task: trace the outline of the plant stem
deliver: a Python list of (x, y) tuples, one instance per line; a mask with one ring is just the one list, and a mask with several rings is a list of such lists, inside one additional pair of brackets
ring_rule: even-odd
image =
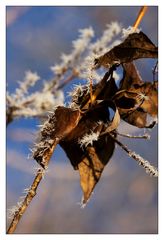
[[(7, 231), (8, 234), (14, 233), (15, 230), (22, 216), (30, 203), (36, 194), (36, 191), (44, 175), (45, 170), (41, 168), (39, 168), (37, 172), (33, 182), (26, 196), (21, 205), (18, 209), (14, 214), (14, 216), (10, 225)], [(50, 151), (45, 157), (47, 158), (46, 161), (46, 166), (48, 166), (49, 161), (53, 153), (55, 148), (58, 143), (58, 141), (55, 141)]]
[(133, 26), (134, 29), (136, 29), (139, 25), (146, 12), (148, 8), (147, 6), (145, 6), (141, 7), (141, 8), (135, 22)]
[(135, 136), (135, 135), (124, 134), (117, 131), (117, 133), (116, 131), (117, 135), (124, 137), (136, 139), (150, 139), (150, 136), (147, 134)]
[(128, 153), (129, 157), (131, 157), (138, 162), (138, 164), (142, 166), (150, 176), (158, 177), (158, 170), (153, 166), (146, 160), (142, 158), (139, 154), (137, 154), (129, 149), (128, 148), (128, 147), (123, 144), (118, 140), (111, 134), (110, 133), (111, 138), (125, 151)]

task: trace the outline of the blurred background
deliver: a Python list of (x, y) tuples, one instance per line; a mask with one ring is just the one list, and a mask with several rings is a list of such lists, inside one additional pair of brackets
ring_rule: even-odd
[[(81, 200), (82, 194), (80, 186), (78, 172), (74, 171), (62, 149), (58, 146), (51, 160), (47, 174), (38, 189), (37, 194), (23, 216), (17, 228), (16, 233), (136, 233), (158, 233), (158, 183), (156, 178), (153, 178), (146, 174), (144, 169), (137, 164), (133, 159), (129, 158), (123, 150), (116, 146), (115, 152), (105, 169), (100, 180), (95, 189), (91, 199), (85, 208), (81, 209), (79, 203)], [(134, 23), (141, 6), (82, 7), (7, 7), (6, 11), (7, 15), (6, 24), (7, 33), (6, 36), (7, 50), (6, 54), (7, 68), (7, 91), (13, 93), (18, 86), (18, 82), (23, 80), (25, 71), (30, 70), (38, 73), (42, 79), (50, 79), (54, 76), (49, 67), (60, 61), (61, 53), (69, 53), (72, 48), (72, 41), (78, 37), (78, 29), (80, 29), (92, 26), (95, 32), (95, 38), (100, 37), (106, 25), (113, 21), (118, 21), (126, 28)], [(26, 119), (23, 118), (12, 121), (7, 128), (7, 189), (6, 208), (9, 209), (17, 203), (24, 189), (30, 186), (33, 180), (34, 174), (34, 168), (38, 166), (34, 161), (28, 159), (29, 150), (33, 145), (36, 139), (39, 121), (38, 119)], [(133, 150), (156, 166), (158, 157), (157, 126), (152, 131), (146, 130), (151, 136), (150, 140), (127, 139), (122, 137), (118, 138)], [(144, 33), (158, 46), (158, 8), (151, 6), (148, 10), (140, 25)], [(142, 77), (144, 81), (153, 81), (152, 70), (155, 60), (141, 60), (136, 62)], [(119, 131), (136, 135), (145, 132), (134, 127), (122, 122)], [(63, 89), (66, 97), (68, 91), (72, 88), (72, 82)], [(11, 220), (7, 218), (7, 227)]]

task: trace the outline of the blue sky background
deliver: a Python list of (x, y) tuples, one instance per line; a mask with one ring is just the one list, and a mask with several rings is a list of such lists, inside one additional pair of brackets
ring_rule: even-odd
[[(49, 171), (40, 185), (37, 195), (22, 219), (16, 231), (18, 233), (157, 233), (157, 180), (148, 176), (142, 168), (137, 165), (135, 161), (131, 159), (121, 150), (117, 147), (113, 156), (106, 168), (94, 192), (93, 196), (85, 209), (81, 209), (77, 203), (80, 202), (82, 194), (80, 189), (78, 172), (74, 171), (63, 151), (58, 146), (49, 167)], [(79, 29), (92, 26), (95, 31), (95, 38), (99, 37), (105, 28), (106, 24), (115, 21), (121, 22), (125, 28), (134, 23), (140, 7), (118, 7), (9, 7), (6, 9), (7, 13), (7, 22), (6, 35), (7, 49), (6, 53), (7, 73), (7, 89), (10, 93), (14, 92), (19, 83), (16, 83), (24, 78), (24, 72), (27, 70), (36, 71), (44, 81), (54, 76), (49, 67), (59, 62), (61, 53), (69, 53), (72, 48), (71, 42), (77, 38)], [(36, 138), (36, 125), (40, 122), (36, 119), (19, 119), (12, 122), (7, 129), (7, 208), (11, 208), (18, 200), (22, 194), (22, 190), (31, 184), (33, 177), (33, 168), (38, 165), (33, 161), (27, 159), (29, 150)], [(132, 149), (148, 160), (157, 167), (157, 126), (151, 132), (151, 141), (120, 139)], [(158, 11), (157, 7), (149, 7), (148, 11), (145, 16), (141, 24), (142, 31), (147, 34), (154, 43), (158, 44)], [(144, 60), (136, 62), (144, 81), (152, 81), (152, 74), (151, 70), (154, 64), (154, 60)], [(121, 126), (121, 132), (140, 133), (137, 129), (127, 124), (123, 123)], [(64, 88), (65, 96), (72, 86), (72, 83)], [(38, 90), (41, 86), (37, 84)]]

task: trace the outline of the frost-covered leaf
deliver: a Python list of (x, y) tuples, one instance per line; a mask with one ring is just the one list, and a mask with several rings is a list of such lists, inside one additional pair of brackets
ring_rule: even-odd
[(137, 85), (134, 87), (135, 91), (136, 92), (142, 95), (143, 95), (144, 100), (141, 106), (140, 106), (143, 110), (143, 111), (148, 113), (149, 114), (153, 117), (156, 117), (158, 112), (158, 95), (157, 82), (152, 82), (154, 83), (148, 82), (146, 82), (139, 86)]
[(123, 63), (130, 62), (136, 59), (143, 58), (157, 58), (158, 56), (158, 49), (151, 41), (143, 32), (138, 32), (140, 33), (133, 33), (128, 36), (124, 41), (124, 42), (116, 46), (102, 56), (98, 57), (100, 58), (95, 59), (95, 65), (96, 67), (103, 66), (108, 68), (114, 64), (115, 63)]
[(59, 106), (56, 110), (55, 109), (54, 115), (51, 116), (49, 120), (50, 122), (50, 123), (54, 124), (54, 129), (53, 134), (54, 136), (52, 137), (56, 137), (60, 139), (64, 138), (67, 135), (76, 127), (80, 119), (81, 115), (79, 110), (72, 110), (74, 109)]
[(157, 116), (158, 108), (158, 90), (157, 83), (155, 80), (153, 83), (149, 82), (144, 82), (138, 72), (133, 62), (129, 62), (131, 63), (126, 63), (122, 64), (124, 71), (123, 78), (120, 83), (119, 90), (115, 95), (113, 98), (117, 107), (118, 107), (119, 112), (122, 119), (135, 126), (140, 128), (149, 127), (153, 127), (153, 124), (149, 124), (148, 121), (148, 115), (149, 115), (154, 118), (158, 117)]
[(36, 147), (33, 151), (33, 157), (44, 169), (47, 164), (46, 160), (55, 142), (59, 142), (62, 138), (66, 137), (72, 130), (72, 129), (76, 127), (80, 119), (80, 111), (78, 110), (73, 110), (69, 108), (59, 106), (51, 115), (47, 121), (44, 124), (40, 132), (40, 137), (37, 144), (36, 143)]
[[(148, 113), (151, 117), (155, 118), (157, 117), (158, 109), (158, 100), (157, 83), (155, 82), (152, 83), (148, 82), (147, 83), (139, 84), (141, 85), (136, 84), (132, 87), (129, 87), (129, 90), (123, 90), (119, 92), (114, 96), (114, 100), (116, 105), (118, 108), (121, 118), (130, 124), (140, 128), (148, 127), (149, 124), (147, 120), (148, 120)], [(152, 125), (149, 126), (152, 127)]]
[[(91, 135), (93, 133), (100, 133), (103, 129), (103, 125), (108, 123), (109, 121), (109, 116), (108, 107), (100, 105), (97, 106), (86, 113), (84, 113), (77, 126), (64, 138), (59, 142), (62, 147), (66, 152), (73, 166), (76, 168), (78, 164), (82, 159), (85, 154), (86, 147), (85, 146), (81, 146), (80, 141), (82, 139), (87, 135)], [(90, 141), (89, 138), (88, 141)]]
[(132, 91), (122, 90), (120, 91), (119, 91), (114, 95), (113, 100), (118, 108), (119, 108), (119, 113), (121, 110), (121, 114), (125, 114), (132, 110), (136, 109), (136, 107), (140, 104), (142, 100), (139, 95), (139, 94), (131, 90)]
[[(111, 138), (107, 133), (117, 128), (119, 121), (119, 114), (113, 102), (107, 101), (102, 101), (86, 112), (79, 122), (79, 124), (63, 139), (60, 142), (61, 147), (63, 148), (71, 162), (74, 168), (79, 170), (81, 186), (83, 191), (84, 196), (83, 203), (87, 202), (95, 186), (98, 181), (105, 166), (110, 159), (113, 153), (114, 149), (114, 142)], [(110, 120), (110, 108), (115, 111), (112, 120)]]

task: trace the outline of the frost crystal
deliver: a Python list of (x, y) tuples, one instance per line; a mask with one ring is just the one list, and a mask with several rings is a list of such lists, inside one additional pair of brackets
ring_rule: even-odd
[(81, 59), (81, 54), (86, 50), (90, 43), (91, 39), (94, 35), (94, 32), (92, 28), (90, 26), (89, 28), (81, 29), (79, 30), (80, 34), (78, 39), (73, 41), (72, 43), (73, 47), (73, 49), (71, 53), (66, 55), (67, 54), (62, 54), (61, 57), (61, 64), (58, 64), (51, 67), (51, 69), (54, 73), (55, 75), (59, 75), (63, 73), (65, 73), (65, 71), (69, 69), (73, 66), (77, 68)]
[(31, 87), (32, 86), (36, 83), (36, 80), (37, 82), (40, 78), (36, 72), (34, 73), (30, 71), (26, 71), (25, 74), (25, 81), (29, 83)]
[[(90, 49), (96, 53), (97, 54), (102, 54), (106, 52), (106, 48), (108, 44), (112, 41), (113, 37), (117, 35), (121, 32), (121, 27), (119, 23), (115, 22), (111, 22), (111, 24), (107, 24), (105, 31), (103, 33), (102, 37), (90, 46)], [(108, 49), (109, 51), (109, 48)]]
[(18, 210), (18, 206), (13, 206), (12, 208), (8, 209), (7, 217), (10, 219), (12, 219), (15, 214)]
[(14, 96), (18, 95), (18, 97), (20, 97), (27, 93), (28, 92), (28, 88), (34, 86), (35, 84), (40, 78), (36, 72), (34, 73), (29, 70), (30, 71), (26, 71), (25, 74), (24, 80), (21, 82), (19, 82), (19, 88), (16, 89), (16, 95)]
[(94, 37), (94, 32), (92, 28), (90, 27), (91, 28), (81, 29), (79, 30), (80, 34), (80, 38), (74, 41), (73, 40), (73, 45), (76, 51), (84, 51), (90, 40), (90, 38)]
[(84, 90), (83, 85), (79, 84), (78, 85), (74, 84), (74, 87), (72, 91), (67, 94), (73, 98), (77, 98), (76, 97), (82, 96)]
[(155, 167), (150, 164), (150, 162), (144, 159), (139, 155), (134, 152), (130, 151), (129, 151), (128, 155), (131, 157), (133, 157), (137, 162), (138, 160), (138, 164), (142, 166), (146, 171), (146, 173), (147, 173), (151, 176), (158, 177), (158, 171)]
[(89, 28), (81, 29), (78, 31), (81, 33), (81, 37), (83, 38), (87, 38), (87, 37), (91, 38), (94, 37), (94, 31), (92, 27), (90, 26)]
[(51, 71), (57, 75), (61, 75), (63, 72), (63, 67), (62, 69), (61, 65), (57, 64), (55, 65), (50, 67)]
[(83, 146), (87, 147), (89, 145), (93, 145), (93, 141), (97, 141), (99, 137), (99, 133), (97, 132), (98, 133), (94, 133), (93, 131), (89, 134), (84, 135), (81, 139), (78, 140), (78, 142), (80, 145), (80, 147), (84, 147)]
[(135, 28), (131, 26), (130, 25), (127, 29), (123, 28), (122, 31), (122, 38), (127, 38), (130, 34), (134, 33), (138, 33), (142, 30), (141, 29)]

